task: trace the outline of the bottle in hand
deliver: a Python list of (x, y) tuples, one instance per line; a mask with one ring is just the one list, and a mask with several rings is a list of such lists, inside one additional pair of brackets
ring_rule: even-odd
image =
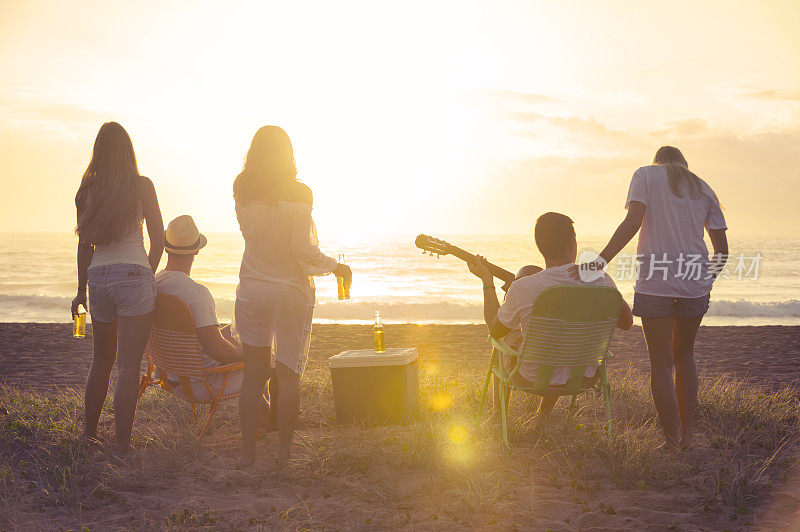
[(77, 312), (74, 316), (73, 338), (84, 338), (86, 329), (86, 311), (79, 308)]
[(385, 353), (385, 343), (384, 330), (379, 310), (375, 314), (375, 323), (373, 328), (374, 342), (374, 353)]
[[(346, 283), (345, 277), (337, 276), (338, 296), (338, 300), (350, 300), (350, 287)], [(344, 254), (339, 254), (339, 264), (345, 264), (345, 259)]]

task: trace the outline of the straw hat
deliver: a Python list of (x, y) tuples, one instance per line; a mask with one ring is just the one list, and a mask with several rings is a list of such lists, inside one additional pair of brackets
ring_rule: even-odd
[(182, 215), (169, 222), (165, 234), (165, 249), (169, 253), (185, 255), (194, 254), (207, 244), (207, 240), (205, 236), (200, 233), (192, 217), (188, 215)]

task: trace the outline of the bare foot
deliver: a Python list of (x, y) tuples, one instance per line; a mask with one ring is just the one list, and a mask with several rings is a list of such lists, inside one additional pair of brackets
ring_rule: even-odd
[(279, 468), (285, 466), (288, 461), (290, 457), (290, 448), (279, 448), (277, 454), (276, 460), (276, 464)]
[(255, 462), (255, 450), (247, 451), (243, 450), (238, 465), (238, 469), (247, 469), (253, 466)]
[(656, 448), (657, 451), (666, 452), (670, 453), (680, 450), (678, 444), (674, 439), (667, 438), (663, 444)]
[(686, 432), (688, 433), (683, 433), (680, 437), (678, 444), (681, 450), (685, 450), (691, 447), (692, 441), (693, 440), (691, 432)]
[(277, 423), (274, 415), (270, 408), (270, 404), (264, 399), (259, 418), (259, 427), (264, 430), (268, 432), (277, 431)]
[(131, 451), (131, 447), (129, 446), (120, 447), (115, 445), (113, 451), (114, 456), (118, 459), (123, 460), (129, 456)]
[(96, 435), (83, 435), (83, 442), (86, 446), (88, 448), (93, 450), (102, 448), (104, 444), (100, 439), (98, 439)]

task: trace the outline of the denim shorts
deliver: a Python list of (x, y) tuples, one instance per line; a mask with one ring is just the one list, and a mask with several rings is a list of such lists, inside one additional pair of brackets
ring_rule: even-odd
[(112, 322), (119, 316), (128, 317), (144, 315), (152, 312), (155, 308), (156, 291), (155, 278), (152, 269), (140, 265), (132, 264), (112, 264), (93, 267), (88, 270), (88, 287), (89, 309), (93, 321), (102, 322)]
[(632, 313), (637, 316), (644, 318), (660, 318), (669, 317), (674, 315), (684, 318), (697, 318), (705, 315), (709, 307), (710, 294), (695, 298), (686, 298), (663, 296), (658, 296), (639, 293), (635, 293)]

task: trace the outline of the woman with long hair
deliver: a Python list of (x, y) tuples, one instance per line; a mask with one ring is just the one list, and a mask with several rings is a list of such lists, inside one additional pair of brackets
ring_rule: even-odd
[(292, 145), (286, 133), (277, 126), (264, 126), (256, 132), (246, 156), (243, 169), (234, 182), (233, 191), (238, 222), (245, 242), (234, 312), (235, 329), (242, 343), (245, 363), (245, 375), (239, 397), (240, 420), (243, 443), (241, 466), (246, 467), (255, 461), (255, 442), (262, 396), (270, 371), (270, 361), (274, 356), (277, 385), (278, 462), (282, 463), (288, 458), (299, 409), (300, 379), (307, 360), (315, 295), (313, 276), (332, 274), (343, 278), (348, 286), (351, 281), (351, 269), (320, 252), (311, 213), (313, 200), (310, 188), (298, 181)]
[[(694, 355), (694, 343), (703, 317), (708, 309), (712, 284), (727, 260), (728, 248), (725, 220), (717, 197), (709, 185), (691, 171), (682, 153), (676, 147), (664, 146), (656, 152), (652, 165), (639, 168), (633, 175), (626, 202), (627, 214), (598, 259), (602, 266), (611, 261), (639, 231), (637, 254), (639, 267), (634, 296), (633, 314), (641, 318), (651, 364), (651, 387), (654, 401), (666, 441), (665, 446), (685, 448), (691, 444), (694, 412), (697, 401), (698, 378)], [(708, 234), (714, 250), (710, 259), (704, 239), (704, 229)]]
[[(154, 186), (150, 179), (140, 175), (130, 137), (122, 126), (115, 122), (107, 122), (100, 128), (95, 141), (91, 158), (76, 195), (78, 248), (78, 292), (72, 303), (73, 318), (80, 305), (87, 306), (87, 285), (94, 345), (93, 360), (86, 383), (84, 436), (88, 439), (96, 438), (100, 414), (107, 395), (111, 371), (116, 359), (119, 370), (114, 396), (115, 453), (121, 456), (129, 453), (131, 433), (137, 399), (141, 359), (149, 334), (156, 293), (154, 273), (159, 263), (164, 247), (164, 227)], [(145, 252), (143, 237), (143, 221), (147, 224), (150, 243), (149, 254)]]

